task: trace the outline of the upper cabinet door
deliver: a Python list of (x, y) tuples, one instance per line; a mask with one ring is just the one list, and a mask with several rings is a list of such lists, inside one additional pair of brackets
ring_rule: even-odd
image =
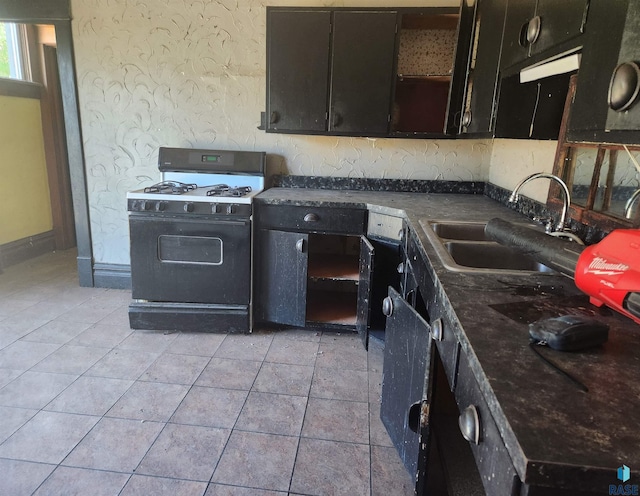
[(325, 132), (327, 128), (327, 85), (329, 70), (331, 11), (296, 11), (267, 9), (267, 88), (266, 127), (267, 131), (282, 132)]
[(536, 40), (531, 43), (531, 55), (536, 54), (576, 38), (584, 32), (590, 0), (538, 0), (536, 15), (540, 22), (534, 20), (531, 25), (529, 31), (531, 37), (535, 37), (536, 26), (539, 26)]
[(384, 135), (388, 133), (391, 104), (391, 92), (393, 80), (397, 13), (393, 11), (335, 11), (334, 16), (332, 60), (330, 94), (329, 131), (336, 134), (377, 135)]
[(640, 2), (630, 0), (616, 66), (609, 74), (611, 82), (607, 97), (608, 113), (605, 127), (609, 131), (635, 131), (634, 135), (622, 136), (620, 141), (631, 143), (638, 143), (640, 126), (640, 6)]
[(502, 33), (506, 8), (506, 0), (482, 0), (477, 7), (473, 34), (472, 51), (469, 63), (469, 69), (465, 109), (462, 119), (462, 131), (469, 134), (491, 136), (494, 130), (493, 119), (497, 98), (496, 93), (501, 49)]
[(526, 27), (530, 20), (535, 16), (536, 0), (509, 0), (508, 2), (504, 27), (500, 68), (504, 69), (527, 58), (529, 54), (529, 45), (526, 40)]

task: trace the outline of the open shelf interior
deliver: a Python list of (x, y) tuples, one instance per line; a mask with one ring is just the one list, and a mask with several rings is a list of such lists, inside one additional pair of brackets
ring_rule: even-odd
[(308, 284), (306, 321), (310, 322), (346, 325), (355, 325), (357, 312), (357, 296), (359, 277), (360, 238), (356, 236), (309, 234)]
[(356, 323), (357, 292), (346, 293), (348, 292), (330, 291), (310, 290), (307, 295), (307, 308), (306, 321), (311, 322), (336, 324), (354, 326)]
[(455, 14), (444, 14), (434, 11), (433, 15), (427, 12), (403, 15), (401, 29), (399, 35), (398, 60), (395, 95), (391, 127), (393, 133), (444, 133), (451, 81), (454, 65), (459, 16)]

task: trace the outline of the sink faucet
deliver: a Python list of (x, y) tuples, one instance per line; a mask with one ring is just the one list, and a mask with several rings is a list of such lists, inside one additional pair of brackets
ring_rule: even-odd
[[(562, 179), (555, 175), (548, 173), (535, 173), (523, 179), (514, 189), (508, 201), (510, 203), (517, 203), (520, 189), (527, 183), (535, 179), (542, 178), (547, 178), (558, 182), (564, 194), (563, 197), (563, 205), (560, 217), (555, 228), (555, 231), (564, 232), (566, 229), (566, 218), (570, 203), (570, 193), (566, 184)], [(551, 226), (547, 226), (552, 230), (554, 230)]]
[(640, 188), (638, 188), (627, 201), (625, 205), (625, 218), (627, 219), (631, 219), (632, 215), (632, 208), (635, 201), (640, 195)]

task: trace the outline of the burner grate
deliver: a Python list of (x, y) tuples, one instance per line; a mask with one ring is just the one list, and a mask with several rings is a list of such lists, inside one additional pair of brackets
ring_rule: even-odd
[(183, 183), (176, 181), (162, 181), (164, 182), (157, 183), (151, 186), (144, 188), (144, 193), (151, 193), (172, 194), (177, 195), (186, 193), (195, 189), (198, 187), (197, 184), (189, 184)]
[(252, 187), (248, 186), (231, 187), (225, 184), (219, 184), (217, 185), (210, 186), (210, 189), (206, 193), (207, 196), (234, 197), (242, 197), (246, 195), (252, 191)]

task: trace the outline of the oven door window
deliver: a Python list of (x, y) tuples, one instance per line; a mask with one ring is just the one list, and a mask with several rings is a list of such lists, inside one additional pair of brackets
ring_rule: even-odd
[(219, 265), (223, 265), (223, 240), (218, 237), (188, 236), (174, 235), (160, 235), (158, 238), (158, 259), (164, 263)]

